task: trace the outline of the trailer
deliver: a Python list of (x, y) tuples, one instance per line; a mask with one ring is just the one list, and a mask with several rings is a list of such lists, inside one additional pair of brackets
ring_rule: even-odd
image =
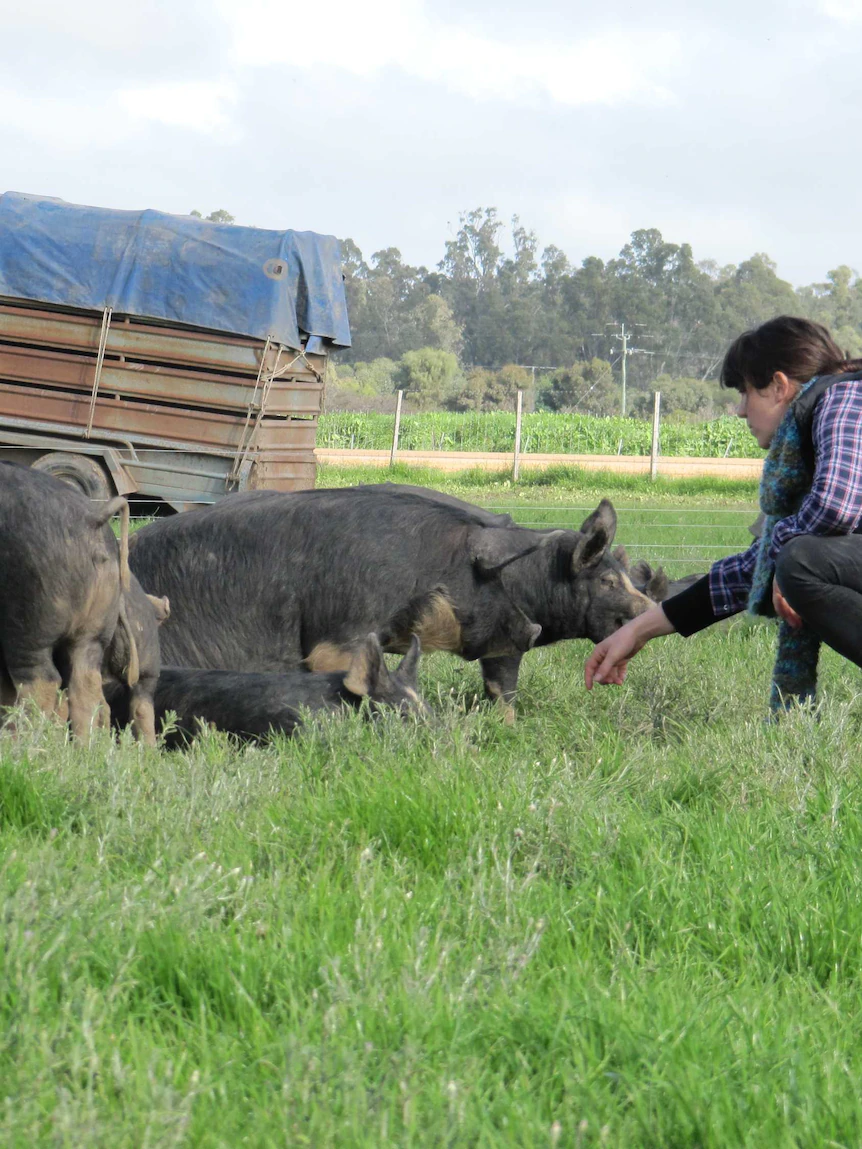
[(0, 457), (26, 463), (74, 483), (90, 497), (107, 498), (116, 493), (135, 499), (158, 500), (176, 511), (215, 501), (229, 491), (264, 488), (290, 490), (314, 486), (316, 430), (329, 354), (350, 342), (338, 243), (332, 236), (239, 227), (154, 212), (123, 212), (81, 207), (42, 197), (0, 194)]

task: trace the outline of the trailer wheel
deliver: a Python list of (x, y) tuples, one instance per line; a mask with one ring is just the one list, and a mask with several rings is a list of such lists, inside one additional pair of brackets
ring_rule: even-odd
[(32, 468), (54, 476), (78, 490), (90, 499), (107, 500), (113, 497), (114, 491), (105, 471), (96, 460), (89, 456), (70, 452), (50, 452), (40, 457), (31, 464)]

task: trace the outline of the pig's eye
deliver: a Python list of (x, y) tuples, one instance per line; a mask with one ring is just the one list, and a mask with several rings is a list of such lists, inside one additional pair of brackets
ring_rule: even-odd
[(612, 572), (606, 572), (601, 576), (600, 581), (603, 586), (609, 587), (613, 587), (617, 585), (617, 576)]

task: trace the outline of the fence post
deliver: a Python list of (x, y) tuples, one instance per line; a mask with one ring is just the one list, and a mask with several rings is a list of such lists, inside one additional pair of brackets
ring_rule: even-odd
[(394, 465), (396, 461), (400, 430), (401, 413), (403, 396), (403, 390), (398, 390), (397, 395), (393, 437), (390, 455), (390, 467)]
[(650, 462), (650, 473), (652, 482), (656, 480), (658, 471), (658, 460), (660, 444), (659, 432), (660, 424), (660, 411), (661, 395), (658, 390), (654, 395), (654, 405)]
[(523, 391), (518, 389), (517, 394), (516, 416), (515, 439), (513, 469), (513, 481), (519, 481), (520, 464), (522, 421), (523, 399)]

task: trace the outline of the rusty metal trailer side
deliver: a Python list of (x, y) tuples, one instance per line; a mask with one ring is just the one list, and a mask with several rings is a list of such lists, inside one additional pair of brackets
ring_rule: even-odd
[(32, 452), (56, 445), (53, 450), (76, 450), (101, 459), (117, 491), (164, 498), (178, 508), (196, 502), (211, 502), (229, 490), (255, 486), (286, 490), (314, 486), (314, 445), (327, 356), (243, 337), (230, 336), (121, 317), (0, 299), (0, 443)]

